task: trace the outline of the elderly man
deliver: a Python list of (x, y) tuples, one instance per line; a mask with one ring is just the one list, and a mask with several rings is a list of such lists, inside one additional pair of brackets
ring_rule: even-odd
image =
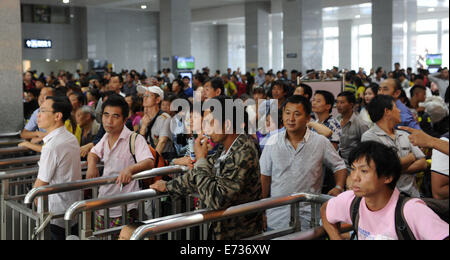
[(77, 123), (82, 130), (81, 141), (81, 146), (83, 146), (92, 142), (96, 136), (99, 131), (100, 127), (100, 124), (94, 119), (96, 118), (95, 111), (92, 107), (88, 106), (83, 106), (76, 111), (76, 115), (75, 115)]

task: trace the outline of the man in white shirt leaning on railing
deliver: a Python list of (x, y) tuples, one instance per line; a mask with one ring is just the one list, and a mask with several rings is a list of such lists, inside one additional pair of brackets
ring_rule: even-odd
[[(81, 173), (80, 148), (77, 140), (75, 136), (67, 131), (63, 123), (71, 116), (72, 106), (66, 97), (48, 97), (41, 106), (38, 115), (37, 120), (39, 128), (46, 130), (48, 134), (43, 138), (44, 143), (41, 154), (39, 164), (38, 178), (35, 182), (34, 187), (50, 185), (76, 181), (81, 179)], [(54, 215), (63, 214), (68, 207), (75, 202), (81, 200), (81, 191), (68, 192), (49, 195), (48, 199), (49, 207), (49, 211)], [(64, 220), (60, 218), (51, 221), (50, 227), (52, 240), (65, 240)], [(78, 229), (76, 225), (72, 225), (72, 234), (77, 234)], [(41, 212), (40, 207), (37, 212)]]

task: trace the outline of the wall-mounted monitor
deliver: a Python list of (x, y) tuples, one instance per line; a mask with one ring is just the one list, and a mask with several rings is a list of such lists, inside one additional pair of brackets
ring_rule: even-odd
[(179, 57), (175, 56), (175, 58), (177, 65), (177, 69), (180, 70), (191, 70), (195, 69), (195, 58), (193, 57)]
[(38, 49), (39, 48), (52, 48), (52, 42), (51, 40), (35, 39), (25, 39), (24, 42), (26, 48)]
[(442, 64), (442, 54), (428, 54), (426, 57), (426, 62), (427, 66), (441, 66)]

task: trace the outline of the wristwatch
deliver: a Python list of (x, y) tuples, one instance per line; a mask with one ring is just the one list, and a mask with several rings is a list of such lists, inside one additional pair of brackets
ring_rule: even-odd
[(340, 190), (343, 191), (345, 190), (339, 185), (336, 185), (335, 188)]

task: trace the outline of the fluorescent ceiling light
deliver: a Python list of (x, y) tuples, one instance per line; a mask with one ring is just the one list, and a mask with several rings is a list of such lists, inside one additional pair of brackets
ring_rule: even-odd
[(141, 9), (147, 9), (147, 5), (141, 5)]

